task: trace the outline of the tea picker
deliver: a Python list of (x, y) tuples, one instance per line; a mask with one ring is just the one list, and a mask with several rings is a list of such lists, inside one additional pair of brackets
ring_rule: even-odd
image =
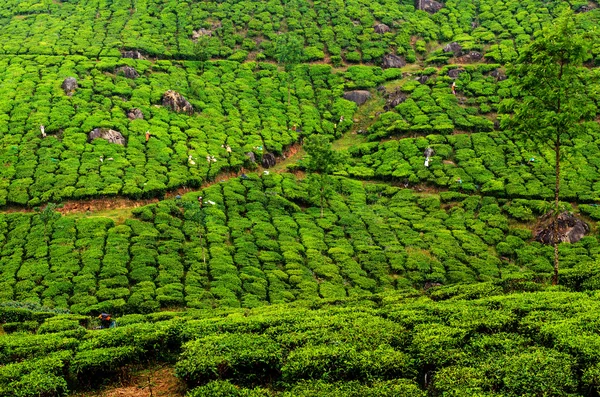
[(429, 147), (425, 149), (424, 154), (425, 158), (425, 162), (424, 163), (425, 167), (429, 167), (429, 163), (430, 159), (435, 153), (433, 149)]
[(102, 329), (115, 328), (116, 324), (115, 320), (112, 319), (110, 314), (106, 313), (101, 313), (98, 317), (100, 321), (101, 326), (99, 327)]

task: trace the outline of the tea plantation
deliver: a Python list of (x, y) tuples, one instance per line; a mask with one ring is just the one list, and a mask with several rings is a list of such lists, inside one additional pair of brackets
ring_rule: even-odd
[[(167, 395), (181, 397), (343, 397), (600, 396), (600, 329), (598, 322), (600, 282), (600, 6), (597, 1), (517, 0), (214, 0), (4, 0), (0, 5), (0, 397), (87, 397), (103, 395), (153, 396), (152, 383), (128, 384), (141, 373), (167, 367), (180, 384)], [(546, 88), (546, 97), (533, 98), (525, 83), (533, 71), (549, 72), (532, 85)], [(113, 324), (100, 321), (101, 313), (111, 314)], [(523, 128), (523, 113), (534, 122)], [(559, 58), (570, 49), (575, 55)]]

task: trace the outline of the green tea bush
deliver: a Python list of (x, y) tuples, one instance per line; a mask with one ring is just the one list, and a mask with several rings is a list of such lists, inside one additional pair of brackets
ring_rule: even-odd
[(177, 365), (177, 375), (183, 379), (188, 386), (198, 385), (216, 379), (230, 379), (248, 384), (265, 381), (277, 377), (281, 368), (282, 353), (281, 349), (277, 343), (265, 336), (246, 334), (223, 334), (203, 338), (187, 343), (183, 348), (182, 356)]

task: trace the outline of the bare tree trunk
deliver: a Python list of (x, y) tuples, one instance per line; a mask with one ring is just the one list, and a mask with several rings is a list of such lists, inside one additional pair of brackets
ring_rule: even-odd
[(553, 285), (558, 285), (559, 259), (559, 253), (558, 249), (559, 239), (558, 226), (559, 204), (560, 180), (560, 135), (558, 135), (555, 144), (555, 156), (556, 160), (555, 167), (555, 178), (556, 176), (555, 185), (555, 194), (554, 217), (554, 274), (552, 282)]

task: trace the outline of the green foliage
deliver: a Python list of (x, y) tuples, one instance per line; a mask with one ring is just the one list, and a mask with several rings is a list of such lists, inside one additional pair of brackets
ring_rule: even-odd
[(224, 335), (211, 336), (190, 342), (184, 346), (182, 356), (177, 367), (177, 374), (185, 381), (188, 386), (194, 386), (213, 379), (232, 379), (233, 381), (251, 384), (264, 381), (277, 376), (281, 366), (282, 352), (278, 344), (266, 337), (248, 334), (222, 334)]

